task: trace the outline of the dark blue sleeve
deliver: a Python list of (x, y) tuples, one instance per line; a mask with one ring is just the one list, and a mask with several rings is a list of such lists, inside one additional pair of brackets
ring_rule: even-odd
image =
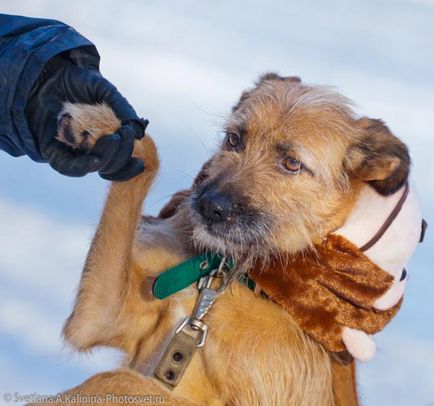
[(91, 69), (99, 69), (99, 55), (93, 44), (72, 28), (58, 21), (0, 14), (0, 148), (14, 156), (27, 155), (35, 161), (43, 161), (33, 137), (29, 129), (25, 115), (25, 107), (32, 87), (46, 63), (55, 56), (61, 53), (79, 66)]

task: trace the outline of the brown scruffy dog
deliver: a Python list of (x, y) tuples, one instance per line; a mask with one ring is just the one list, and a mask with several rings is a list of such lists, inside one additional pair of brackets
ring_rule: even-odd
[[(96, 375), (62, 396), (111, 395), (107, 400), (118, 404), (113, 395), (161, 395), (168, 405), (357, 405), (353, 365), (340, 365), (318, 344), (302, 332), (291, 316), (279, 306), (235, 282), (221, 295), (205, 318), (210, 329), (205, 346), (197, 351), (178, 386), (172, 391), (153, 377), (153, 371), (180, 322), (192, 312), (197, 296), (195, 284), (164, 300), (157, 300), (151, 295), (152, 282), (161, 272), (203, 251), (217, 251), (237, 258), (241, 271), (260, 260), (263, 264), (272, 256), (297, 253), (310, 247), (343, 224), (362, 189), (371, 186), (384, 195), (396, 191), (407, 180), (409, 165), (407, 149), (381, 121), (356, 117), (348, 100), (329, 88), (304, 84), (297, 78), (268, 74), (261, 77), (254, 88), (243, 93), (225, 125), (226, 136), (219, 150), (206, 164), (190, 192), (176, 197), (159, 218), (141, 217), (141, 208), (159, 168), (155, 145), (149, 136), (136, 142), (134, 155), (144, 159), (147, 168), (144, 173), (125, 183), (114, 183), (111, 187), (101, 219), (87, 258), (74, 310), (64, 326), (65, 340), (81, 352), (97, 346), (114, 346), (125, 353), (125, 368)], [(76, 138), (76, 145), (84, 145), (80, 135), (85, 132), (87, 149), (104, 133), (117, 129), (120, 123), (106, 107), (65, 105), (68, 123), (60, 122), (59, 140), (66, 125)]]

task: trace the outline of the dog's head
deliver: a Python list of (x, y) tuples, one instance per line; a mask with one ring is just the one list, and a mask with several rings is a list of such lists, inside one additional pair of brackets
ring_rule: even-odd
[(408, 177), (410, 161), (406, 146), (392, 134), (382, 121), (356, 117), (349, 100), (330, 88), (303, 84), (297, 77), (281, 77), (275, 74), (263, 75), (253, 89), (243, 93), (225, 125), (225, 137), (219, 150), (203, 168), (201, 178), (195, 184), (189, 204), (189, 209), (195, 242), (204, 248), (222, 251), (235, 255), (250, 252), (262, 257), (274, 253), (293, 253), (307, 248), (344, 223), (362, 187), (373, 187), (382, 195), (392, 194), (403, 185)]

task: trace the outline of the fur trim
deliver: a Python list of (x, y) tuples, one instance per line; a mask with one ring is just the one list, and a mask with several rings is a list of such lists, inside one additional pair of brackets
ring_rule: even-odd
[(322, 244), (315, 246), (316, 253), (301, 253), (285, 260), (281, 258), (272, 260), (266, 270), (256, 265), (250, 276), (267, 295), (291, 314), (304, 331), (330, 351), (339, 352), (347, 349), (343, 340), (343, 327), (347, 327), (372, 334), (382, 330), (399, 309), (402, 299), (394, 306), (386, 311), (377, 310), (373, 306), (377, 299), (384, 295), (392, 285), (394, 278), (375, 264), (351, 242), (340, 236), (331, 234)]

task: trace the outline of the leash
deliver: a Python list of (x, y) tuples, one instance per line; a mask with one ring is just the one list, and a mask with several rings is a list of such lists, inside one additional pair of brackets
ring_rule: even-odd
[(184, 289), (204, 277), (208, 275), (222, 264), (224, 257), (224, 266), (226, 270), (231, 271), (234, 267), (234, 262), (231, 258), (227, 258), (217, 254), (211, 254), (207, 253), (189, 259), (167, 270), (159, 275), (154, 281), (152, 289), (153, 295), (158, 299), (164, 299)]
[[(199, 296), (192, 315), (184, 319), (177, 329), (154, 372), (155, 377), (172, 389), (177, 385), (185, 372), (197, 349), (203, 347), (207, 336), (208, 328), (203, 318), (213, 305), (218, 297), (224, 292), (227, 286), (228, 273), (234, 266), (233, 261), (225, 256), (213, 255), (202, 255), (191, 259), (165, 272), (155, 281), (153, 289), (160, 297), (170, 294), (181, 286), (187, 287), (192, 279), (198, 280)], [(192, 270), (192, 275), (182, 276), (182, 271)], [(170, 276), (175, 276), (175, 283), (169, 283)], [(219, 282), (218, 287), (213, 287), (214, 282)]]

